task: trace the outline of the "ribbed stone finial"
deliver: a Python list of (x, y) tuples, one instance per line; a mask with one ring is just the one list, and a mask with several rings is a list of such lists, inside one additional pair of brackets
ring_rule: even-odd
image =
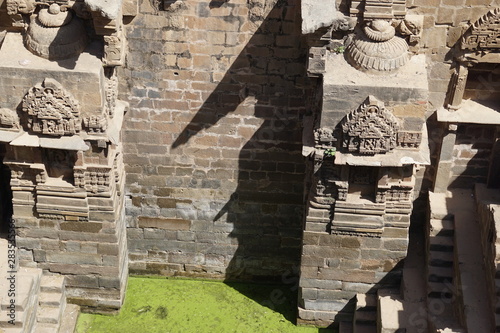
[(33, 53), (43, 58), (54, 60), (65, 59), (80, 54), (85, 48), (87, 44), (87, 35), (83, 23), (68, 10), (55, 3), (46, 8), (42, 8), (37, 15), (32, 15), (30, 23), (25, 39), (26, 47)]
[(350, 63), (355, 67), (362, 70), (387, 71), (395, 70), (405, 65), (409, 60), (408, 45), (405, 39), (395, 36), (395, 29), (389, 22), (382, 20), (376, 20), (368, 23), (362, 30), (358, 30), (355, 39), (347, 46), (347, 57)]

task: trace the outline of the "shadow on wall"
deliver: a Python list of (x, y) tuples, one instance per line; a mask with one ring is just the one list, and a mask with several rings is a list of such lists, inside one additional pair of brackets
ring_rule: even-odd
[(455, 146), (454, 159), (451, 172), (450, 188), (464, 188), (473, 189), (475, 183), (488, 183), (489, 186), (498, 187), (500, 183), (500, 178), (497, 171), (500, 164), (498, 156), (499, 146), (496, 142), (497, 133), (494, 125), (476, 125), (470, 124), (464, 125), (462, 124), (458, 126)]
[(263, 22), (196, 114), (172, 145), (174, 149), (186, 144), (203, 130), (209, 129), (221, 119), (234, 113), (238, 118), (232, 128), (228, 126), (227, 133), (220, 135), (221, 147), (240, 147), (239, 138), (232, 136), (235, 131), (238, 137), (245, 136), (243, 130), (252, 132), (248, 141), (241, 148), (238, 159), (237, 188), (226, 203), (221, 203), (220, 210), (213, 220), (214, 224), (229, 223), (233, 225), (229, 236), (238, 247), (226, 269), (226, 280), (272, 281), (282, 283), (282, 276), (289, 274), (297, 276), (300, 257), (302, 226), (303, 185), (305, 164), (301, 154), (301, 121), (305, 108), (305, 89), (301, 86), (306, 79), (306, 49), (301, 42), (300, 20), (296, 14), (300, 9), (300, 2), (295, 0), (278, 0), (266, 18), (249, 17), (256, 23)]

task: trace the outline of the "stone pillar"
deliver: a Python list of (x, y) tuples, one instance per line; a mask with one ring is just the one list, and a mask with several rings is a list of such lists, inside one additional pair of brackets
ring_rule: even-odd
[(451, 110), (455, 110), (459, 108), (462, 103), (462, 101), (466, 85), (468, 73), (468, 69), (466, 65), (459, 63), (453, 74), (450, 84), (449, 95), (449, 103), (448, 108)]
[(453, 151), (456, 139), (456, 133), (458, 125), (454, 124), (448, 124), (447, 129), (442, 141), (438, 164), (436, 174), (434, 188), (434, 193), (445, 193), (449, 184), (451, 169), (452, 167)]

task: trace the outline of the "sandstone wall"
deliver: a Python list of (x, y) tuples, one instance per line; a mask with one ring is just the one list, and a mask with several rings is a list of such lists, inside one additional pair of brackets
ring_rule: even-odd
[(130, 269), (132, 273), (207, 275), (255, 279), (280, 277), (298, 265), (302, 231), (303, 187), (305, 165), (301, 153), (301, 118), (305, 111), (307, 83), (305, 72), (306, 48), (301, 37), (300, 0), (165, 1), (165, 6), (143, 0), (140, 7), (140, 14), (126, 26), (128, 42), (127, 66), (120, 72), (122, 98), (130, 102), (130, 110), (125, 118), (124, 134), (128, 200), (127, 204)]

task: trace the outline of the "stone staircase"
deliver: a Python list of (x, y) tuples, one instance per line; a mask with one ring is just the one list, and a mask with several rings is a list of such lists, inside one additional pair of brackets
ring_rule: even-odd
[[(401, 290), (379, 288), (376, 294), (356, 295), (356, 309), (353, 322), (340, 322), (339, 333), (375, 332), (380, 333), (475, 333), (500, 332), (500, 327), (496, 325), (500, 320), (500, 301), (496, 303), (496, 307), (491, 305), (487, 285), (487, 279), (483, 259), (481, 232), (477, 219), (473, 193), (469, 190), (455, 190), (446, 194), (429, 193), (430, 215), (424, 227), (416, 225), (410, 233), (408, 255), (404, 263)], [(497, 296), (500, 300), (500, 272), (495, 277)]]
[(426, 270), (427, 282), (427, 306), (430, 332), (438, 332), (444, 329), (453, 329), (449, 332), (461, 332), (461, 326), (454, 312), (454, 305), (453, 298), (458, 296), (454, 282), (456, 267), (454, 240), (455, 231), (453, 215), (445, 213), (439, 216), (435, 216), (429, 220), (426, 242), (427, 264)]
[(486, 276), (484, 268), (480, 229), (477, 219), (474, 196), (472, 191), (463, 189), (457, 189), (445, 194), (429, 193), (430, 215), (427, 238), (427, 249), (428, 259), (427, 263), (429, 291), (427, 303), (429, 316), (429, 324), (430, 332), (494, 332), (494, 316), (489, 301)]
[[(0, 333), (70, 333), (74, 331), (80, 307), (70, 304), (66, 304), (65, 281), (63, 276), (44, 274), (41, 269), (29, 267), (15, 267), (15, 269), (9, 269), (6, 258), (8, 244), (5, 238), (0, 238), (0, 261)], [(8, 276), (15, 280), (15, 297), (9, 297), (10, 282)], [(11, 301), (15, 306), (15, 320), (11, 321), (7, 315), (12, 308)]]
[(356, 294), (356, 306), (352, 322), (341, 322), (339, 325), (339, 333), (377, 333), (377, 299), (376, 295), (372, 294)]

